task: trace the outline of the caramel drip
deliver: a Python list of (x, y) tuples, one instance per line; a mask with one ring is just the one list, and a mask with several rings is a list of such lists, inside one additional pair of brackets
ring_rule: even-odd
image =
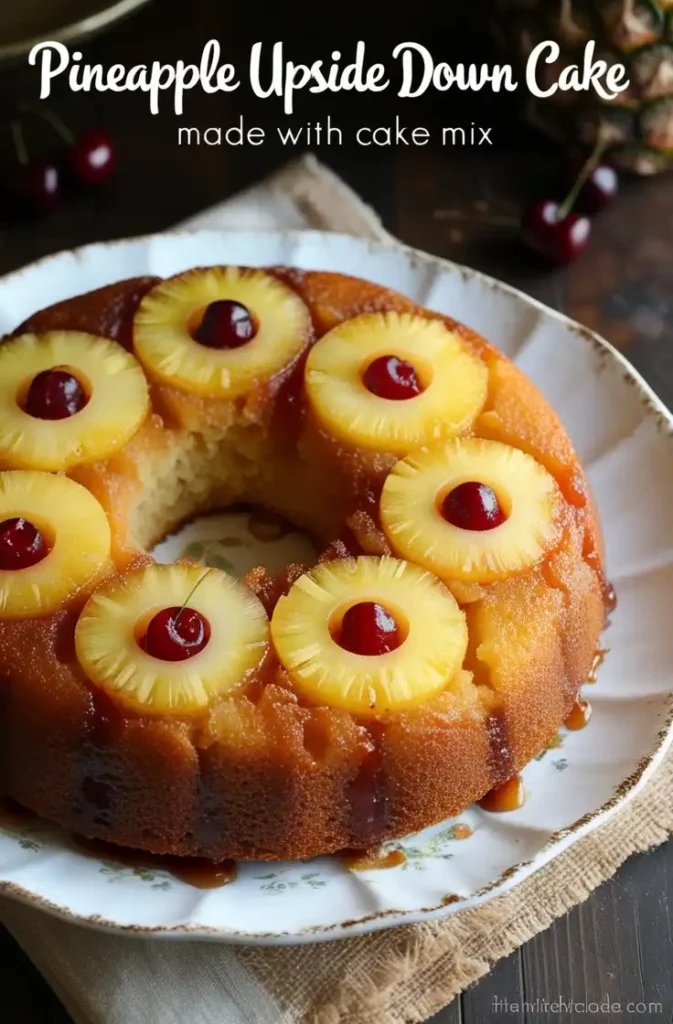
[(199, 848), (204, 849), (218, 846), (224, 831), (224, 821), (221, 803), (217, 797), (217, 789), (209, 779), (207, 752), (198, 749), (199, 771), (196, 786), (195, 816), (194, 825), (194, 836)]
[(489, 749), (489, 762), (491, 779), (496, 785), (512, 776), (514, 767), (511, 747), (510, 747), (507, 728), (503, 713), (497, 711), (489, 714), (486, 721)]
[(585, 698), (578, 698), (570, 712), (564, 723), (567, 729), (574, 731), (582, 730), (588, 723), (591, 717), (592, 709), (591, 705)]
[(525, 793), (521, 775), (515, 775), (504, 783), (488, 792), (478, 803), (482, 809), (492, 812), (504, 812), (519, 809), (525, 802)]
[(199, 858), (177, 857), (151, 854), (110, 844), (99, 840), (91, 840), (76, 835), (75, 841), (80, 849), (90, 856), (118, 863), (135, 870), (152, 871), (163, 871), (196, 888), (205, 889), (217, 888), (235, 881), (237, 874), (235, 861), (226, 860), (218, 863)]
[(489, 758), (491, 778), (496, 784), (478, 803), (484, 810), (495, 811), (513, 810), (523, 805), (524, 799), (523, 783), (520, 776), (514, 774), (513, 758), (507, 732), (507, 727), (502, 712), (490, 713), (487, 719), (487, 729), (489, 745)]
[(275, 397), (270, 428), (270, 436), (290, 444), (297, 443), (301, 429), (304, 392), (304, 370), (308, 352), (304, 352), (299, 358), (288, 370), (282, 373), (270, 383), (270, 387)]
[(610, 619), (618, 605), (618, 598), (613, 584), (605, 582), (603, 589), (603, 597), (605, 609), (604, 629), (610, 625)]
[(356, 848), (368, 849), (378, 846), (385, 837), (388, 825), (389, 801), (383, 759), (383, 727), (377, 723), (372, 723), (369, 727), (372, 744), (372, 748), (365, 757), (356, 775), (348, 787), (347, 796), (350, 812), (349, 832), (353, 839)]
[(598, 680), (598, 673), (603, 663), (608, 652), (608, 649), (599, 648), (596, 652), (588, 675), (586, 681), (589, 684), (595, 684)]
[(98, 691), (91, 693), (86, 722), (87, 733), (81, 749), (79, 764), (80, 770), (80, 785), (73, 802), (73, 814), (77, 829), (85, 833), (91, 830), (114, 827), (116, 810), (122, 787), (119, 770), (108, 748), (123, 726), (123, 718), (114, 702), (103, 693)]
[(196, 888), (203, 889), (210, 889), (222, 887), (235, 881), (237, 877), (237, 866), (235, 861), (227, 860), (216, 863), (189, 859), (182, 863), (176, 862), (173, 867), (166, 869), (178, 879)]
[(473, 830), (470, 826), (460, 823), (453, 826), (452, 833), (454, 840), (464, 840), (470, 838), (473, 834)]
[(387, 869), (400, 866), (406, 862), (406, 854), (401, 850), (397, 849), (386, 852), (380, 848), (374, 848), (369, 850), (345, 850), (340, 855), (340, 860), (348, 870), (355, 872), (378, 869)]
[(3, 675), (0, 675), (0, 795), (4, 792), (8, 781), (7, 777), (8, 773), (7, 754), (8, 744), (7, 731), (10, 727), (10, 719), (11, 681), (9, 675)]

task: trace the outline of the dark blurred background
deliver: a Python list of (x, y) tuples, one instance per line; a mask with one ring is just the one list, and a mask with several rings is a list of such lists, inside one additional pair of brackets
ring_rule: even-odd
[[(278, 125), (297, 127), (308, 120), (325, 119), (327, 113), (344, 132), (344, 145), (316, 148), (317, 154), (378, 208), (388, 227), (416, 244), (429, 241), (419, 223), (433, 219), (433, 210), (489, 192), (493, 185), (484, 177), (496, 150), (501, 158), (499, 175), (519, 181), (522, 175), (521, 153), (541, 151), (540, 139), (522, 127), (514, 117), (512, 97), (429, 90), (421, 99), (397, 99), (394, 86), (379, 94), (346, 93), (298, 96), (294, 116), (284, 116), (279, 98), (256, 99), (246, 81), (251, 44), (283, 40), (286, 59), (310, 63), (339, 49), (345, 61), (353, 58), (357, 39), (366, 41), (368, 62), (387, 62), (396, 81), (400, 66), (390, 58), (396, 43), (412, 40), (428, 46), (437, 60), (490, 61), (496, 59), (483, 14), (474, 3), (461, 11), (425, 0), (409, 5), (376, 5), (376, 12), (350, 0), (327, 7), (303, 3), (214, 4), (210, 0), (156, 0), (106, 33), (81, 45), (85, 62), (132, 65), (157, 60), (173, 64), (177, 59), (198, 63), (204, 44), (212, 37), (222, 42), (222, 59), (236, 63), (243, 83), (235, 93), (207, 96), (198, 89), (187, 95), (184, 117), (175, 117), (170, 93), (162, 96), (163, 112), (153, 118), (146, 93), (71, 94), (61, 77), (50, 103), (77, 132), (98, 125), (113, 135), (118, 151), (119, 173), (105, 191), (76, 199), (39, 224), (5, 227), (0, 252), (0, 270), (5, 270), (49, 250), (97, 239), (163, 229), (259, 178), (303, 150), (281, 146), (274, 129)], [(350, 140), (359, 125), (392, 124), (397, 113), (404, 124), (432, 129), (446, 125), (492, 124), (495, 146), (472, 149), (427, 147), (358, 147)], [(260, 147), (177, 147), (177, 125), (229, 127), (243, 115), (246, 123), (267, 129), (267, 141)], [(24, 61), (0, 76), (0, 113), (6, 123), (18, 101), (38, 99), (38, 72)], [(55, 137), (39, 123), (26, 125), (32, 153), (49, 152)], [(1, 148), (6, 166), (14, 159), (7, 127)], [(439, 235), (434, 248), (447, 249)], [(502, 195), (512, 189), (502, 180)]]

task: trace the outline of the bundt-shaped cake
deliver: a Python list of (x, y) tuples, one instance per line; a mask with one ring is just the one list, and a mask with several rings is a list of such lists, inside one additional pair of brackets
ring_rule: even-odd
[[(547, 743), (568, 714), (592, 665), (604, 617), (606, 595), (598, 520), (581, 466), (555, 413), (528, 379), (475, 332), (378, 285), (338, 274), (279, 268), (206, 267), (174, 276), (124, 281), (38, 312), (0, 343), (0, 780), (2, 793), (76, 834), (158, 853), (212, 859), (300, 858), (378, 844), (452, 816), (516, 773)], [(321, 552), (314, 566), (289, 565), (279, 578), (259, 567), (241, 581), (188, 560), (159, 565), (149, 554), (157, 542), (194, 516), (242, 504), (265, 506), (311, 534)]]

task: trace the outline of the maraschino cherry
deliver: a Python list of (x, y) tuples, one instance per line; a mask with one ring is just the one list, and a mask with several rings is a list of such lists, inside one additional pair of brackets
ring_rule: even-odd
[(422, 389), (415, 368), (410, 362), (393, 355), (379, 357), (370, 364), (364, 374), (363, 379), (366, 388), (372, 393), (381, 398), (392, 400), (404, 400), (412, 398), (421, 393)]
[(616, 194), (618, 185), (616, 175), (611, 169), (599, 163), (609, 144), (607, 138), (599, 137), (592, 153), (580, 169), (570, 193), (561, 203), (553, 199), (544, 199), (535, 203), (525, 211), (521, 225), (522, 239), (528, 247), (556, 264), (569, 264), (587, 248), (591, 233), (591, 221), (575, 208), (590, 209), (594, 212), (603, 207)]
[(67, 371), (56, 369), (41, 371), (33, 379), (28, 390), (23, 410), (33, 417), (45, 420), (61, 420), (73, 416), (84, 408), (89, 400), (87, 395), (79, 380)]
[(30, 159), (20, 122), (16, 120), (11, 122), (11, 129), (16, 155), (20, 166), (16, 172), (12, 175), (8, 184), (11, 194), (23, 213), (45, 214), (56, 208), (62, 200), (61, 185), (61, 176), (57, 165), (50, 159)]
[(204, 649), (209, 641), (211, 632), (209, 623), (200, 612), (188, 607), (181, 608), (176, 606), (164, 609), (156, 614), (150, 622), (141, 644), (146, 653), (158, 659), (174, 662), (186, 660), (194, 656)]
[(493, 489), (482, 483), (471, 481), (457, 486), (447, 494), (442, 503), (441, 513), (445, 520), (455, 527), (466, 530), (483, 532), (501, 525), (507, 518)]
[(109, 136), (99, 129), (90, 129), (77, 139), (72, 140), (68, 158), (68, 163), (72, 176), (79, 184), (89, 187), (101, 184), (109, 179), (115, 171), (116, 162), (113, 144)]
[(89, 129), (78, 138), (59, 115), (43, 104), (22, 103), (20, 109), (23, 113), (36, 115), (48, 124), (68, 146), (67, 163), (71, 178), (78, 184), (85, 187), (99, 185), (108, 180), (114, 173), (116, 162), (113, 144), (109, 136), (100, 129)]
[[(596, 214), (600, 212), (613, 202), (619, 191), (619, 178), (615, 169), (607, 164), (598, 164), (591, 170), (579, 193), (577, 204), (578, 209), (587, 214)], [(578, 169), (580, 174), (582, 169)]]
[(54, 209), (62, 200), (62, 185), (68, 182), (87, 187), (100, 185), (109, 179), (115, 171), (116, 162), (113, 144), (109, 136), (99, 129), (90, 129), (78, 138), (57, 114), (42, 104), (23, 103), (19, 109), (22, 114), (36, 115), (52, 127), (68, 147), (63, 166), (50, 159), (29, 159), (21, 121), (16, 119), (10, 123), (17, 157), (21, 166), (10, 182), (11, 192), (23, 211), (44, 214)]
[(527, 210), (522, 222), (522, 239), (527, 246), (551, 261), (560, 264), (568, 264), (580, 255), (588, 245), (591, 232), (591, 221), (586, 217), (577, 213), (565, 212), (563, 206), (552, 199), (538, 201)]
[(14, 176), (12, 183), (12, 192), (23, 210), (32, 213), (45, 214), (56, 208), (61, 203), (61, 184), (59, 171), (56, 165), (48, 160), (36, 160), (23, 165), (19, 172)]
[(0, 571), (10, 571), (30, 568), (44, 559), (48, 553), (48, 549), (41, 531), (29, 521), (24, 518), (20, 517), (6, 520), (0, 523)]
[(253, 316), (246, 306), (234, 300), (219, 300), (209, 304), (206, 308), (201, 322), (192, 333), (194, 340), (207, 347), (217, 349), (235, 349), (247, 343), (255, 336), (257, 329)]
[(398, 628), (394, 618), (382, 605), (372, 602), (362, 602), (349, 608), (344, 615), (337, 641), (341, 647), (355, 654), (369, 656), (375, 656), (387, 653), (397, 648), (401, 642)]

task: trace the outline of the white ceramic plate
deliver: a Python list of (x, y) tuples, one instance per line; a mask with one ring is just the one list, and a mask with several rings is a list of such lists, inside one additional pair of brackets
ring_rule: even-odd
[[(350, 272), (398, 289), (423, 304), (472, 325), (510, 356), (532, 377), (561, 415), (590, 474), (605, 529), (609, 574), (618, 589), (619, 604), (605, 642), (611, 648), (590, 695), (595, 712), (587, 730), (561, 734), (560, 745), (542, 754), (523, 773), (529, 798), (521, 810), (497, 816), (475, 809), (402, 842), (408, 858), (404, 867), (353, 874), (334, 858), (291, 864), (245, 864), (233, 884), (210, 891), (198, 890), (160, 871), (137, 869), (83, 855), (60, 833), (41, 823), (0, 832), (0, 890), (65, 917), (100, 927), (167, 937), (203, 937), (220, 941), (275, 944), (328, 939), (446, 915), (490, 898), (513, 886), (596, 826), (630, 797), (655, 769), (671, 739), (670, 692), (673, 687), (673, 631), (670, 624), (673, 586), (673, 418), (623, 358), (597, 337), (523, 295), (476, 272), (409, 250), (323, 233), (274, 234), (202, 232), (96, 245), (52, 257), (0, 280), (0, 334), (15, 327), (36, 308), (131, 275), (168, 274), (206, 263), (277, 264)], [(250, 540), (244, 520), (211, 521), (200, 536), (186, 535), (180, 543), (209, 540), (211, 557), (246, 561)], [(456, 823), (470, 826), (473, 835), (463, 840)], [(161, 553), (174, 557), (176, 541)]]

